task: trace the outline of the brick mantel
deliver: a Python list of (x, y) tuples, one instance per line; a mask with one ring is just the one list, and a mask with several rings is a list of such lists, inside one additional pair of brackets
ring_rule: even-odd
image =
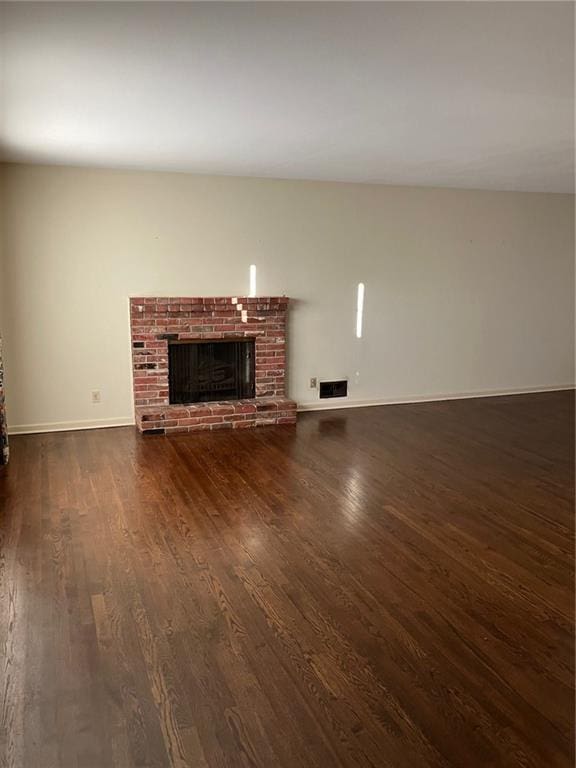
[[(294, 423), (296, 418), (296, 404), (285, 397), (286, 341), (286, 318), (289, 301), (288, 297), (176, 297), (138, 297), (130, 299), (130, 307), (134, 400), (137, 424), (142, 432), (187, 431), (278, 423)], [(169, 404), (168, 365), (168, 345), (170, 341), (251, 338), (255, 340), (255, 398), (250, 400), (184, 405)]]

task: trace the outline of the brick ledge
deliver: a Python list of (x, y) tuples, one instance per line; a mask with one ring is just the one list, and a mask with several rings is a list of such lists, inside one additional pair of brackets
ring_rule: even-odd
[(225, 428), (245, 428), (281, 424), (294, 424), (296, 420), (296, 402), (286, 398), (271, 397), (240, 400), (177, 405), (136, 406), (135, 411), (137, 428), (144, 434), (168, 434), (176, 432), (187, 432), (213, 430)]

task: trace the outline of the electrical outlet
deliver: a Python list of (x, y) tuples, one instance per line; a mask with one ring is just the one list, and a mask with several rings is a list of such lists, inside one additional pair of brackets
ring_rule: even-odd
[(311, 379), (310, 377), (310, 388), (317, 388), (317, 379), (316, 377), (312, 377)]
[(101, 401), (101, 394), (100, 390), (93, 390), (91, 394), (92, 402), (93, 403), (100, 403)]

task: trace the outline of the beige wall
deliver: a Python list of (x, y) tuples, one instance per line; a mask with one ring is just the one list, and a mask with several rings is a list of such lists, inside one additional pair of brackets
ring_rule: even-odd
[[(574, 376), (574, 198), (567, 195), (507, 193), (207, 177), (187, 175), (8, 165), (4, 169), (5, 338), (9, 421), (14, 429), (128, 422), (132, 419), (128, 309), (128, 295), (235, 295), (247, 292), (249, 263), (257, 264), (259, 294), (287, 294), (295, 299), (290, 321), (289, 391), (301, 404), (316, 404), (316, 393), (308, 388), (308, 378), (350, 377), (350, 402), (389, 401), (482, 392), (504, 392), (570, 385)], [(357, 281), (366, 283), (364, 339), (355, 339), (355, 303)], [(91, 404), (91, 390), (101, 389), (102, 403)]]
[(4, 179), (5, 175), (4, 170), (5, 166), (0, 163), (0, 337), (2, 334), (5, 323), (4, 317), (6, 310), (6, 301), (5, 297), (6, 291), (6, 282), (4, 273), (6, 260), (4, 256), (4, 246), (5, 242), (4, 231), (5, 198), (4, 197)]

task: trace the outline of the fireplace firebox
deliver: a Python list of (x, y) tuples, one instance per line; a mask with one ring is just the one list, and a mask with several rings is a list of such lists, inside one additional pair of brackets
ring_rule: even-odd
[(255, 398), (254, 338), (238, 340), (223, 339), (219, 340), (180, 341), (169, 343), (169, 403), (174, 404), (182, 404)]

